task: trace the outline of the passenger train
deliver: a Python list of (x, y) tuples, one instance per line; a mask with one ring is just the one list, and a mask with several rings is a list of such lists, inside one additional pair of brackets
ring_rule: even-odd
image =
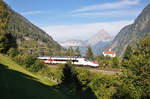
[(72, 63), (72, 64), (84, 66), (96, 67), (100, 65), (98, 63), (94, 61), (90, 61), (89, 59), (81, 57), (51, 57), (47, 56), (45, 57), (38, 57), (38, 59), (42, 60), (46, 63), (51, 64), (65, 64), (69, 61), (73, 62)]

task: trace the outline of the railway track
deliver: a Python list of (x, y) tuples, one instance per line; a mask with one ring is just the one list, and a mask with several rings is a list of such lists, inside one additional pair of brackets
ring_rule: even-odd
[(82, 67), (91, 71), (93, 71), (100, 72), (110, 74), (121, 73), (121, 69), (117, 69), (109, 68), (98, 68), (86, 67)]
[[(117, 73), (121, 73), (121, 69), (107, 68), (95, 68), (88, 66), (79, 66), (77, 65), (78, 68), (83, 68), (87, 69), (91, 71), (95, 71), (105, 73), (111, 73), (109, 74)], [(54, 65), (53, 63), (53, 65), (49, 65), (47, 66), (54, 67), (58, 67), (60, 65), (56, 64)]]
[(121, 70), (119, 69), (105, 68), (102, 68), (101, 70), (101, 68), (97, 68), (97, 70), (106, 71), (117, 72), (121, 72)]

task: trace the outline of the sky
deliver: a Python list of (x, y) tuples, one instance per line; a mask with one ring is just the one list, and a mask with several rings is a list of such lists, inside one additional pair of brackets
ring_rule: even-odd
[(110, 34), (114, 36), (125, 26), (133, 23), (135, 19), (140, 13), (149, 2), (150, 4), (150, 0), (4, 0), (11, 8), (22, 15), (34, 24), (42, 29), (51, 36), (52, 36), (54, 40), (61, 42), (68, 40), (86, 40), (88, 39), (102, 29), (106, 31)]

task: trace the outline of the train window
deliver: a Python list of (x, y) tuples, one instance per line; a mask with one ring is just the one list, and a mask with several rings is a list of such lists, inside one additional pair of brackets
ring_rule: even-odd
[(78, 62), (78, 60), (72, 60), (72, 62)]
[(86, 59), (84, 59), (84, 61), (89, 61)]
[[(59, 59), (54, 59), (54, 61), (68, 61), (70, 60)], [(71, 60), (73, 62), (78, 62), (78, 60)]]
[(66, 61), (68, 60), (58, 59), (54, 59), (54, 61)]

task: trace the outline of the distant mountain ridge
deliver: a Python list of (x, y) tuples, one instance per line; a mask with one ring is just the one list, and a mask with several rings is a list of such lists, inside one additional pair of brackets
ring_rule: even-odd
[(111, 41), (112, 40), (112, 36), (103, 29), (101, 30), (94, 35), (89, 39), (85, 41), (79, 40), (68, 40), (64, 42), (59, 42), (60, 45), (64, 47), (67, 46), (89, 46), (87, 45), (93, 46), (100, 42), (104, 42)]
[(60, 45), (64, 47), (75, 46), (87, 46), (87, 42), (80, 40), (68, 40), (65, 42), (59, 42)]
[(111, 43), (110, 43), (106, 46), (101, 49), (101, 53), (104, 50), (111, 48), (117, 52), (117, 56), (122, 56), (124, 51), (125, 51), (127, 45), (135, 46), (136, 42), (137, 41), (141, 39), (142, 37), (146, 37), (146, 36), (150, 35), (150, 4), (148, 4), (141, 13), (136, 19), (133, 24), (126, 26), (121, 30)]
[[(8, 27), (8, 32), (10, 33), (17, 38), (17, 42), (19, 46), (19, 49), (24, 53), (34, 53), (38, 55), (42, 55), (44, 54), (48, 55), (55, 54), (58, 52), (63, 51), (63, 49), (57, 42), (53, 40), (51, 36), (50, 36), (45, 32), (36, 26), (34, 25), (25, 18), (16, 12), (14, 11), (9, 7), (8, 8), (8, 9), (10, 13), (10, 17)], [(54, 50), (55, 52), (55, 53), (53, 52)]]
[(89, 39), (85, 41), (79, 40), (69, 40), (65, 42), (59, 42), (59, 44), (65, 48), (68, 48), (70, 46), (75, 47), (79, 46), (81, 50), (81, 52), (83, 52), (87, 50), (85, 48), (90, 45), (91, 46), (94, 53), (94, 55), (98, 55), (99, 50), (102, 46), (103, 47), (111, 41), (112, 41), (113, 37), (103, 29), (101, 30), (94, 35)]

